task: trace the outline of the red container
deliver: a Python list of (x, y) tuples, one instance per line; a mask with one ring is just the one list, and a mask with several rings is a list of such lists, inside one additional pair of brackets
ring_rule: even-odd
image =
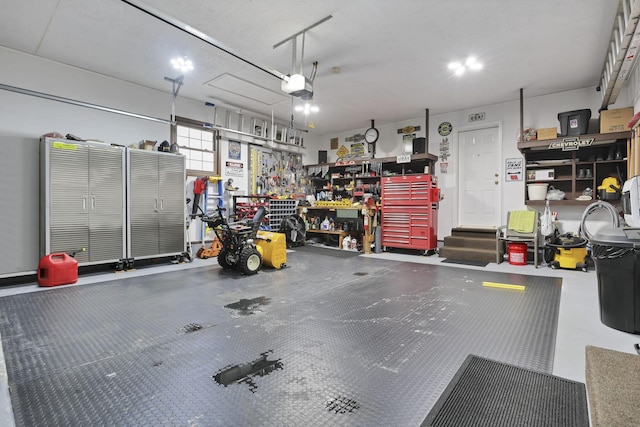
[(43, 287), (49, 287), (76, 283), (78, 279), (78, 263), (76, 259), (65, 253), (53, 253), (44, 256), (40, 259), (38, 267), (38, 284)]
[(527, 265), (527, 243), (521, 243), (509, 242), (508, 245), (508, 262), (513, 265)]

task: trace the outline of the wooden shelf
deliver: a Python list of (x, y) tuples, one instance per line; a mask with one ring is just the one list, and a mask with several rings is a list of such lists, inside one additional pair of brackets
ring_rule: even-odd
[(561, 142), (566, 139), (573, 138), (578, 138), (582, 140), (594, 139), (592, 146), (595, 145), (611, 144), (620, 139), (626, 139), (631, 138), (631, 131), (623, 131), (625, 132), (620, 132), (600, 134), (588, 134), (576, 136), (566, 136), (548, 140), (539, 140), (518, 142), (517, 147), (520, 151), (529, 150), (533, 150), (548, 149), (551, 144), (555, 142)]
[[(383, 158), (357, 159), (349, 160), (351, 159), (346, 159), (347, 162), (354, 162), (347, 164), (325, 163), (321, 164), (315, 164), (305, 165), (305, 167), (330, 166), (328, 167), (340, 167), (358, 165), (375, 162), (390, 163), (396, 163), (397, 157), (385, 157)], [(434, 163), (438, 160), (438, 156), (428, 153), (423, 153), (421, 154), (411, 154), (411, 163), (406, 163), (408, 165), (414, 162), (427, 161)]]
[[(628, 142), (631, 135), (631, 131), (614, 133), (582, 135), (577, 138), (582, 141), (592, 140), (591, 144), (581, 146), (577, 149), (564, 151), (560, 148), (550, 148), (554, 142), (561, 142), (570, 137), (559, 138), (554, 140), (532, 141), (518, 143), (518, 147), (525, 157), (525, 170), (531, 172), (549, 169), (554, 171), (555, 179), (549, 180), (526, 179), (526, 184), (533, 183), (547, 183), (555, 188), (564, 192), (568, 200), (549, 201), (555, 206), (586, 206), (599, 199), (585, 201), (575, 200), (586, 188), (591, 188), (596, 196), (598, 186), (605, 177), (620, 175), (621, 185), (626, 178), (627, 168)], [(525, 196), (525, 205), (540, 206), (544, 205), (545, 201), (528, 200)], [(613, 151), (623, 156), (621, 159), (603, 160), (596, 160), (600, 158), (606, 158), (612, 155)], [(587, 169), (592, 176), (579, 178), (580, 172), (586, 173)]]

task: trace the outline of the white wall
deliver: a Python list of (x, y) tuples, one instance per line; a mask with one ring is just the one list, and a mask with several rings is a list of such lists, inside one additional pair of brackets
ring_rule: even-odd
[[(437, 163), (435, 169), (444, 198), (440, 204), (437, 233), (439, 241), (450, 234), (451, 228), (458, 226), (457, 220), (458, 214), (457, 207), (458, 151), (457, 130), (482, 123), (502, 123), (502, 165), (506, 158), (523, 157), (521, 152), (517, 148), (517, 140), (520, 124), (520, 101), (514, 101), (443, 114), (429, 116), (429, 146), (428, 150), (431, 154), (438, 155), (443, 137), (438, 134), (439, 123), (446, 122), (452, 123), (453, 131), (448, 137), (451, 155), (448, 160), (447, 174), (441, 173)], [(601, 94), (593, 87), (533, 98), (526, 98), (526, 88), (524, 92), (524, 126), (537, 128), (556, 127), (560, 130), (557, 113), (567, 111), (590, 108), (592, 112), (592, 118), (597, 119), (602, 99)], [(421, 127), (421, 131), (416, 133), (416, 137), (424, 137), (425, 117), (417, 117), (400, 122), (376, 125), (380, 132), (380, 138), (377, 144), (376, 157), (394, 156), (402, 153), (402, 135), (397, 134), (397, 130), (409, 125)], [(501, 210), (503, 224), (506, 220), (506, 213), (511, 210), (525, 209), (524, 196), (526, 189), (524, 181), (506, 182), (501, 178), (502, 192)], [(585, 207), (555, 206), (551, 203), (552, 210), (559, 212), (560, 226), (561, 232), (577, 232)], [(335, 150), (329, 150), (330, 138), (339, 137), (339, 145), (350, 146), (344, 139), (358, 133), (364, 133), (365, 128), (358, 128), (351, 131), (320, 137), (317, 143), (308, 149), (314, 153), (318, 150), (328, 150), (328, 162), (336, 161), (337, 156)], [(589, 218), (588, 229), (595, 232), (599, 227), (609, 224), (608, 214), (596, 212)], [(627, 92), (623, 90), (616, 103), (608, 108), (622, 108), (630, 105)], [(469, 123), (468, 114), (485, 112), (485, 121)]]
[[(168, 81), (166, 92), (128, 83), (120, 80), (40, 58), (0, 46), (0, 83), (6, 85), (155, 118), (169, 120), (171, 116), (172, 98), (172, 85)], [(37, 138), (46, 133), (58, 132), (64, 135), (69, 133), (84, 139), (90, 139), (125, 145), (136, 145), (142, 140), (152, 140), (161, 141), (170, 139), (170, 126), (166, 124), (69, 104), (0, 89), (0, 134), (4, 135)], [(175, 115), (205, 122), (213, 122), (213, 109), (200, 102), (177, 96)], [(247, 189), (248, 177), (248, 142), (254, 142), (253, 138), (239, 135), (225, 131), (220, 147), (222, 172), (228, 158), (227, 139), (242, 141), (242, 159), (246, 176), (233, 178), (236, 186)], [(224, 126), (225, 110), (218, 107), (216, 125)], [(308, 163), (308, 149), (293, 147), (292, 151), (302, 154), (304, 161)], [(305, 143), (314, 141), (313, 135), (305, 135)], [(237, 123), (232, 120), (231, 127), (237, 130)], [(246, 122), (250, 122), (249, 112), (245, 118)], [(188, 85), (188, 75), (184, 81)]]
[[(165, 119), (170, 119), (172, 96), (169, 81), (166, 92), (151, 89), (0, 47), (0, 83), (138, 114)], [(80, 137), (125, 145), (136, 144), (141, 140), (169, 140), (169, 125), (0, 90), (0, 134), (33, 138), (49, 132), (71, 133)], [(450, 234), (450, 229), (457, 225), (456, 187), (457, 183), (457, 130), (469, 125), (468, 113), (485, 112), (485, 123), (501, 123), (503, 131), (503, 164), (505, 158), (521, 156), (516, 144), (519, 121), (519, 101), (432, 116), (429, 119), (429, 152), (437, 155), (442, 138), (437, 133), (437, 126), (444, 121), (452, 123), (454, 130), (449, 137), (451, 152), (447, 174), (441, 174), (436, 166), (439, 183), (445, 196), (440, 206), (438, 235), (439, 239)], [(538, 128), (558, 126), (557, 113), (576, 109), (591, 108), (593, 118), (597, 118), (602, 96), (593, 87), (536, 98), (524, 98), (524, 125)], [(376, 125), (380, 132), (376, 157), (394, 156), (402, 152), (402, 136), (397, 134), (397, 129), (410, 125), (423, 127), (415, 136), (424, 136), (425, 117), (423, 115), (400, 122)], [(352, 131), (331, 135), (305, 134), (305, 148), (293, 149), (302, 155), (304, 164), (317, 163), (317, 150), (327, 150), (330, 163), (336, 159), (335, 151), (329, 151), (330, 138), (338, 137), (341, 145), (349, 146), (344, 139), (357, 133), (363, 133), (366, 128), (357, 128)], [(505, 221), (507, 210), (522, 209), (524, 202), (524, 181), (503, 183), (501, 212)], [(201, 102), (178, 97), (176, 101), (176, 115), (207, 122), (212, 120), (212, 110)], [(221, 145), (222, 167), (227, 159), (227, 148), (225, 140), (229, 138), (242, 141), (243, 161), (247, 176), (233, 178), (240, 188), (247, 186), (249, 164), (247, 144), (251, 138), (241, 138), (229, 133), (225, 135)], [(577, 231), (583, 210), (578, 207), (553, 208), (559, 211), (563, 231)], [(632, 90), (625, 88), (612, 109), (640, 103), (637, 93), (638, 70), (633, 72)]]

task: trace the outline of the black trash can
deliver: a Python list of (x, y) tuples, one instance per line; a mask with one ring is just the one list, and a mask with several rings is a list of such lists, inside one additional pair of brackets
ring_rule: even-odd
[(601, 230), (591, 239), (592, 251), (597, 277), (601, 322), (611, 328), (635, 334), (640, 334), (640, 240), (633, 240), (629, 239), (622, 228), (606, 228)]

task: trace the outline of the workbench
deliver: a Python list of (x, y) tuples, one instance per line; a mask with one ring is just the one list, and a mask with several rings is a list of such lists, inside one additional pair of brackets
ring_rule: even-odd
[(351, 234), (352, 232), (340, 230), (329, 230), (313, 229), (309, 229), (305, 231), (308, 234), (315, 234), (334, 235), (338, 235), (339, 240), (338, 243), (339, 248), (342, 250), (343, 246), (342, 247), (344, 237)]

